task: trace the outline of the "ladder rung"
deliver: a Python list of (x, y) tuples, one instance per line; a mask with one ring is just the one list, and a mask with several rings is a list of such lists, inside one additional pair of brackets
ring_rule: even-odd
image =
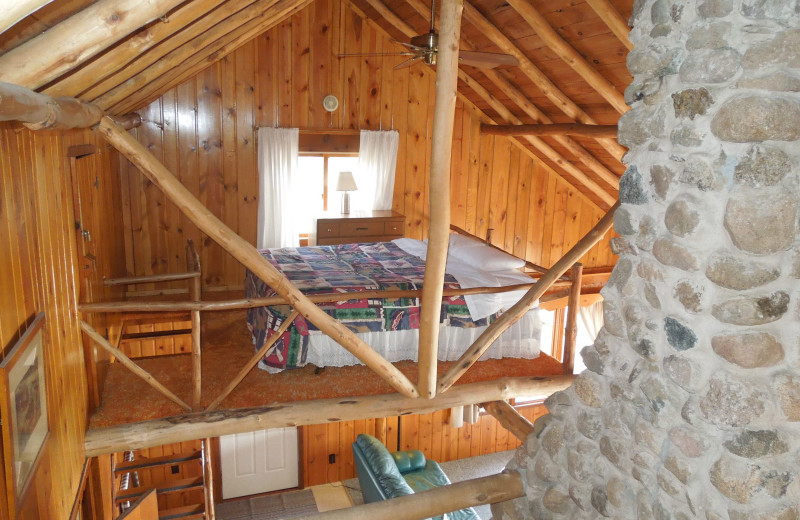
[(159, 511), (159, 520), (170, 520), (179, 519), (184, 520), (205, 518), (204, 504), (196, 504), (194, 505), (184, 506), (167, 510)]
[(154, 486), (146, 486), (131, 488), (119, 492), (116, 498), (117, 502), (131, 501), (154, 487), (155, 487), (157, 494), (165, 494), (196, 489), (204, 489), (203, 477), (194, 477), (192, 478), (170, 481), (160, 483)]
[(116, 466), (115, 471), (117, 475), (142, 469), (170, 465), (176, 465), (195, 460), (201, 459), (202, 455), (202, 451), (198, 450), (193, 452), (184, 454), (176, 454), (153, 458), (136, 460), (129, 462), (124, 462)]

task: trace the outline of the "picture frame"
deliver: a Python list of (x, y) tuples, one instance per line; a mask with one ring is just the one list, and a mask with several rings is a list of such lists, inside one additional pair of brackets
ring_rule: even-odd
[(0, 363), (0, 421), (2, 430), (4, 465), (10, 510), (12, 516), (27, 493), (32, 476), (35, 472), (44, 446), (49, 436), (49, 426), (47, 404), (44, 337), (45, 315), (40, 313)]

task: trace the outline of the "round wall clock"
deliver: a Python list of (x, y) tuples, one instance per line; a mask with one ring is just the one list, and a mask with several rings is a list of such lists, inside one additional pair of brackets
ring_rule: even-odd
[(329, 112), (333, 112), (338, 108), (339, 104), (337, 97), (331, 94), (332, 95), (328, 95), (323, 99), (322, 104), (325, 110)]

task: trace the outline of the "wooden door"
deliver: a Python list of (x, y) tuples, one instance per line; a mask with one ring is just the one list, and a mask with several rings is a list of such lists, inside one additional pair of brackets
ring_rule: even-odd
[(297, 428), (278, 428), (225, 436), (220, 437), (220, 451), (222, 482), (222, 494), (225, 499), (296, 487), (299, 483), (298, 436)]
[(68, 148), (73, 191), (73, 208), (79, 257), (79, 263), (81, 286), (81, 297), (83, 301), (92, 301), (90, 277), (95, 268), (96, 258), (96, 245), (92, 238), (92, 229), (97, 221), (95, 199), (99, 184), (98, 174), (94, 168), (94, 162), (87, 158), (95, 153), (95, 147), (91, 145), (78, 145)]

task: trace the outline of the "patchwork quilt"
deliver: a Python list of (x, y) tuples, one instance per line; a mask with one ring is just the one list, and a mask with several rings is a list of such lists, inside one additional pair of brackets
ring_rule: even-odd
[[(353, 293), (375, 290), (402, 290), (421, 289), (424, 276), (424, 260), (408, 254), (391, 242), (272, 249), (260, 251), (262, 255), (306, 294)], [(318, 304), (325, 312), (341, 322), (353, 332), (374, 332), (419, 329), (419, 298), (397, 298), (355, 298), (343, 301)], [(306, 363), (309, 335), (322, 333), (312, 324), (299, 315), (289, 328), (266, 353), (263, 360), (268, 366), (281, 369), (301, 367)], [(287, 305), (249, 309), (248, 325), (253, 335), (256, 350), (260, 349), (277, 330), (293, 310)], [(463, 297), (443, 298), (440, 319), (442, 324), (458, 327), (486, 326), (495, 316), (475, 321), (471, 319)], [(248, 270), (245, 282), (247, 298), (255, 298), (277, 296), (272, 289)], [(444, 288), (459, 288), (458, 284), (452, 276), (446, 275)]]

